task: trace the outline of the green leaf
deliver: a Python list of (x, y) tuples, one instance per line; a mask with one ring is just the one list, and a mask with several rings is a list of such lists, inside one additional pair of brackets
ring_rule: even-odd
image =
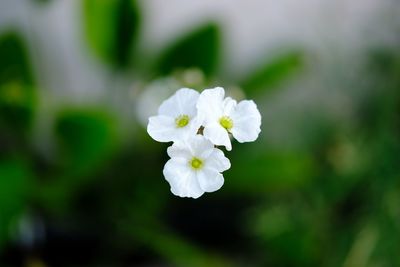
[(30, 62), (28, 58), (27, 51), (23, 41), (16, 33), (9, 32), (0, 37), (0, 123), (0, 132), (6, 133), (13, 138), (15, 135), (19, 136), (25, 134), (31, 123), (33, 115), (34, 93), (33, 80)]
[(86, 172), (93, 168), (97, 167), (110, 153), (115, 144), (115, 133), (114, 124), (111, 118), (103, 112), (91, 111), (69, 110), (61, 113), (56, 122), (55, 129), (56, 135), (60, 145), (61, 159), (64, 167), (76, 173)]
[(275, 152), (271, 151), (265, 152), (250, 147), (245, 150), (241, 149), (231, 156), (232, 168), (226, 173), (226, 177), (229, 177), (230, 183), (227, 183), (227, 187), (231, 187), (236, 192), (259, 193), (272, 192), (278, 190), (290, 190), (308, 183), (312, 177), (314, 177), (316, 171), (316, 167), (311, 154), (304, 152), (287, 152), (281, 151)]
[(0, 37), (0, 83), (1, 84), (18, 81), (24, 84), (31, 85), (33, 81), (31, 69), (30, 62), (28, 58), (27, 50), (22, 39), (15, 33), (11, 32), (5, 34)]
[(136, 0), (106, 0), (102, 1), (92, 0), (83, 0), (84, 25), (87, 41), (89, 45), (100, 58), (111, 65), (116, 68), (127, 68), (131, 62), (133, 49), (137, 39), (140, 23), (140, 14)]
[(274, 59), (270, 59), (265, 63), (260, 66), (255, 72), (245, 79), (240, 83), (242, 88), (250, 95), (252, 95), (261, 91), (265, 91), (270, 90), (274, 88), (281, 82), (287, 79), (294, 73), (300, 69), (303, 65), (303, 53), (295, 51), (279, 56)]
[(190, 33), (171, 45), (162, 53), (158, 62), (157, 63), (157, 69), (160, 74), (169, 74), (179, 68), (188, 68), (195, 67), (199, 68), (208, 76), (214, 74), (217, 69), (220, 57), (220, 32), (218, 26), (212, 23), (203, 26)]
[(22, 84), (18, 81), (7, 84), (0, 85), (0, 130), (4, 133), (9, 133), (6, 135), (13, 135), (13, 137), (21, 136), (25, 136), (27, 132), (31, 125), (33, 117), (34, 101), (34, 95), (33, 88)]
[(17, 216), (20, 215), (24, 208), (27, 200), (28, 192), (30, 187), (31, 175), (25, 165), (18, 161), (8, 160), (6, 161), (0, 161), (0, 247), (7, 239), (12, 222), (15, 221)]
[(55, 133), (58, 144), (58, 155), (55, 168), (52, 172), (52, 179), (46, 184), (37, 189), (39, 194), (40, 201), (45, 204), (49, 210), (59, 215), (67, 212), (73, 202), (73, 198), (79, 190), (91, 183), (93, 180), (97, 178), (96, 173), (101, 171), (104, 162), (110, 158), (115, 148), (116, 142), (116, 135), (114, 122), (110, 116), (102, 111), (92, 110), (64, 110), (57, 118), (55, 125)]

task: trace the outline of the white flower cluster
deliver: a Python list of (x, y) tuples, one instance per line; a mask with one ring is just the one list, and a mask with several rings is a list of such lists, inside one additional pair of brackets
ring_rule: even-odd
[(161, 142), (173, 142), (172, 146), (168, 147), (167, 152), (171, 159), (166, 164), (163, 171), (165, 178), (169, 183), (173, 194), (182, 197), (198, 198), (205, 192), (213, 192), (221, 188), (224, 182), (222, 172), (230, 168), (230, 161), (217, 146), (224, 146), (229, 152), (232, 148), (230, 137), (231, 136), (241, 143), (255, 141), (260, 133), (261, 117), (256, 105), (252, 100), (244, 100), (238, 103), (233, 99), (225, 96), (224, 88), (217, 87), (212, 89), (206, 89), (200, 94), (195, 90), (187, 88), (180, 89), (172, 96), (163, 102), (159, 107), (157, 116), (150, 117), (147, 129), (150, 136), (155, 140)]

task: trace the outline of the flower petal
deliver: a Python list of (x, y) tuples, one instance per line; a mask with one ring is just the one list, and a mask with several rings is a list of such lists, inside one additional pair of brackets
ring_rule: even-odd
[(214, 145), (202, 135), (196, 135), (191, 138), (186, 140), (186, 142), (193, 156), (201, 157), (202, 158), (208, 157), (212, 152), (214, 148)]
[(224, 183), (224, 179), (222, 175), (218, 171), (211, 169), (205, 168), (196, 173), (198, 181), (202, 190), (206, 192), (212, 192), (216, 191), (221, 188)]
[(229, 152), (232, 148), (231, 143), (228, 132), (222, 126), (217, 123), (212, 123), (214, 124), (210, 124), (205, 127), (203, 132), (204, 136), (214, 144), (217, 145), (225, 146)]
[(231, 117), (233, 121), (233, 127), (231, 130), (233, 137), (241, 143), (255, 141), (261, 131), (260, 127), (261, 125), (261, 116), (254, 101), (250, 100), (243, 100), (237, 105)]
[(229, 169), (231, 166), (231, 164), (228, 158), (225, 157), (223, 152), (220, 149), (214, 148), (212, 153), (211, 154), (206, 160), (205, 164), (206, 168), (213, 169), (217, 170), (218, 172), (222, 172)]
[(184, 140), (185, 139), (189, 138), (195, 136), (196, 136), (198, 131), (201, 126), (201, 120), (196, 116), (197, 117), (190, 118), (190, 120), (189, 124), (185, 127), (182, 129), (187, 128), (188, 129), (185, 129), (187, 132), (185, 136), (182, 136)]
[(226, 97), (228, 98), (225, 98), (222, 104), (223, 106), (223, 115), (226, 116), (230, 116), (230, 115), (234, 110), (238, 102), (230, 97)]
[(175, 122), (173, 118), (166, 116), (161, 115), (159, 116), (154, 116), (149, 118), (149, 122), (147, 127), (147, 131), (150, 136), (155, 140), (161, 142), (166, 142), (173, 141), (179, 139), (179, 135), (176, 130), (177, 130), (175, 126)]
[(197, 111), (196, 107), (197, 101), (199, 97), (199, 93), (193, 89), (187, 88), (181, 88), (173, 95), (162, 103), (159, 108), (158, 114), (170, 116), (175, 118), (180, 115), (187, 115), (190, 117), (196, 116)]
[(222, 116), (223, 110), (223, 105), (222, 105), (225, 93), (223, 87), (217, 87), (212, 89), (205, 89), (200, 95), (197, 103), (197, 107), (198, 115), (201, 119), (203, 123), (203, 125), (212, 122), (216, 121)]
[(174, 158), (169, 160), (164, 167), (163, 172), (165, 178), (169, 183), (171, 187), (171, 192), (175, 195), (182, 197), (198, 198), (205, 192), (202, 190), (196, 177), (196, 173), (188, 167), (187, 163), (182, 160), (178, 160)]
[(187, 160), (188, 160), (193, 156), (190, 150), (189, 150), (185, 141), (180, 140), (175, 142), (171, 146), (167, 148), (167, 154), (172, 158), (183, 158)]

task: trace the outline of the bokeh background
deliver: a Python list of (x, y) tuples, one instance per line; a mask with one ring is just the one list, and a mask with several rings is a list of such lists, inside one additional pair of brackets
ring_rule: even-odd
[[(140, 0), (0, 0), (0, 266), (48, 267), (79, 266), (166, 266), (200, 267), (257, 266), (400, 267), (400, 3), (396, 0), (282, 0), (278, 1), (246, 0), (230, 1)], [(233, 144), (234, 150), (226, 153), (233, 166), (224, 173), (225, 185), (218, 191), (195, 200), (174, 197), (162, 175), (168, 145), (155, 142), (146, 134), (147, 117), (155, 114), (159, 103), (181, 87), (200, 89), (222, 86), (237, 99), (255, 99), (263, 118), (262, 132), (255, 143)]]

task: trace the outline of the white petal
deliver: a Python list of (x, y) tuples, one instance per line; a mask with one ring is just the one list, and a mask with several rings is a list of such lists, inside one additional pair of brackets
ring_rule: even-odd
[(161, 116), (154, 116), (149, 118), (149, 122), (147, 127), (147, 131), (150, 136), (155, 140), (161, 142), (166, 142), (173, 141), (177, 139), (179, 139), (179, 135), (176, 130), (175, 123), (174, 119), (170, 117), (159, 115)]
[(210, 169), (214, 169), (219, 172), (222, 172), (229, 169), (231, 166), (229, 159), (225, 157), (223, 152), (220, 149), (214, 148), (213, 151), (210, 156), (206, 159), (205, 166), (205, 167)]
[(199, 183), (202, 190), (206, 192), (212, 192), (216, 191), (221, 188), (224, 183), (224, 179), (222, 175), (218, 171), (211, 169), (210, 169), (205, 168), (200, 171), (197, 172), (197, 178)]
[(196, 136), (196, 135), (198, 131), (201, 126), (201, 120), (197, 116), (189, 119), (191, 120), (187, 126), (183, 128), (187, 128), (187, 135), (182, 137), (185, 138)]
[(181, 141), (174, 142), (173, 145), (167, 148), (167, 154), (172, 158), (182, 158), (187, 160), (188, 161), (193, 156), (192, 154), (185, 143), (180, 140)]
[(186, 139), (186, 138), (194, 136), (197, 132), (200, 126), (199, 120), (195, 117), (190, 119), (189, 125), (180, 128), (176, 127), (175, 119), (172, 117), (161, 115), (158, 116), (154, 116), (149, 118), (149, 122), (147, 127), (147, 131), (152, 138), (157, 141), (162, 142), (168, 142), (172, 141), (174, 142)]
[(196, 156), (202, 158), (208, 157), (212, 152), (214, 148), (214, 145), (202, 135), (196, 135), (186, 141), (189, 148), (193, 156)]
[(222, 104), (223, 104), (223, 115), (226, 116), (230, 116), (230, 115), (234, 110), (238, 102), (230, 97), (226, 97), (228, 98), (225, 98)]
[(214, 149), (214, 145), (202, 135), (193, 135), (188, 138), (177, 141), (171, 146), (167, 150), (168, 155), (172, 158), (176, 157), (180, 158), (184, 158), (188, 160), (188, 161), (194, 157), (199, 157), (197, 158), (203, 159), (207, 158), (213, 153)]
[(169, 77), (161, 78), (157, 79), (148, 84), (139, 94), (135, 99), (135, 103), (134, 108), (139, 119), (142, 124), (147, 125), (149, 116), (157, 115), (159, 107), (162, 102), (173, 94), (179, 86), (178, 82), (174, 78), (167, 76)]
[(215, 121), (221, 117), (223, 113), (223, 105), (222, 105), (225, 93), (223, 87), (217, 87), (212, 89), (205, 89), (200, 95), (197, 103), (197, 107), (198, 115), (202, 120), (202, 122), (207, 124), (209, 122)]
[(233, 121), (233, 127), (231, 130), (233, 137), (241, 143), (255, 141), (261, 131), (260, 127), (261, 125), (261, 116), (254, 101), (250, 100), (243, 100), (237, 105), (231, 117)]
[(175, 195), (182, 197), (198, 198), (205, 192), (202, 190), (196, 177), (196, 173), (188, 167), (187, 162), (180, 160), (174, 159), (170, 159), (164, 167), (163, 172), (165, 178), (169, 183), (171, 187), (171, 192)]
[(203, 132), (204, 136), (214, 144), (217, 145), (225, 146), (229, 152), (232, 148), (231, 143), (228, 132), (222, 126), (217, 123), (213, 123), (213, 124), (206, 125)]
[(170, 116), (175, 118), (180, 115), (187, 115), (190, 117), (196, 116), (197, 111), (196, 106), (199, 95), (197, 91), (187, 88), (181, 88), (172, 96), (163, 102), (159, 107), (158, 114)]
[(174, 142), (179, 141), (185, 140), (192, 137), (197, 135), (198, 129), (199, 129), (201, 125), (199, 122), (200, 122), (197, 117), (193, 118), (190, 118), (189, 124), (181, 128), (176, 127), (177, 136), (179, 136), (178, 138), (174, 140)]

